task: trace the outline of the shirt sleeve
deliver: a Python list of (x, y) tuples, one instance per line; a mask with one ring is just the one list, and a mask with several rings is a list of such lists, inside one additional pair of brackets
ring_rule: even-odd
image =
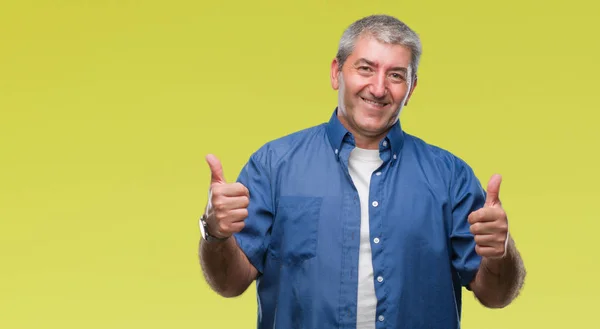
[(265, 156), (260, 153), (254, 153), (247, 163), (242, 169), (237, 181), (245, 186), (249, 191), (250, 199), (248, 209), (248, 217), (244, 220), (245, 225), (243, 230), (234, 235), (239, 246), (254, 267), (262, 274), (264, 269), (265, 258), (270, 239), (270, 233), (274, 214), (272, 204), (271, 181), (269, 171), (267, 170), (264, 162)]
[(459, 159), (456, 163), (454, 179), (451, 189), (452, 199), (452, 222), (450, 236), (452, 252), (452, 265), (460, 280), (461, 285), (469, 289), (469, 285), (475, 276), (479, 268), (481, 261), (481, 257), (476, 253), (474, 237), (470, 230), (470, 225), (468, 221), (468, 217), (470, 213), (483, 207), (486, 197), (486, 193), (473, 171), (466, 163)]

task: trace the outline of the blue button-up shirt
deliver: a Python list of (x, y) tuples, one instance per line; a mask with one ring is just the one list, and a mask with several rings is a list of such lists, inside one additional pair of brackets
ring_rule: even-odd
[[(349, 174), (348, 161), (350, 153), (355, 146), (353, 135), (342, 125), (335, 110), (329, 122), (303, 130), (267, 143), (251, 156), (238, 178), (250, 191), (250, 203), (244, 229), (235, 236), (237, 243), (260, 274), (256, 282), (258, 302), (258, 329), (331, 328), (356, 329), (356, 321), (361, 211), (358, 193)], [(461, 288), (472, 281), (480, 264), (467, 218), (470, 213), (482, 207), (485, 201), (485, 192), (470, 167), (463, 161), (449, 152), (431, 145), (403, 131), (399, 120), (379, 144), (380, 156), (384, 163), (371, 176), (369, 196), (369, 219), (374, 277), (384, 279), (374, 281), (377, 303), (376, 328), (442, 328), (447, 329), (460, 328), (461, 302)]]

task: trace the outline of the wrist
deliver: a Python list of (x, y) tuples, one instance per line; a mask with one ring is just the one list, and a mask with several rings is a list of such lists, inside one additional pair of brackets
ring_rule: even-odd
[(482, 263), (483, 267), (490, 273), (496, 276), (500, 276), (504, 271), (505, 268), (511, 263), (513, 258), (513, 254), (510, 249), (512, 248), (512, 244), (508, 241), (507, 241), (505, 253), (502, 257), (482, 257)]
[(492, 275), (497, 277), (501, 275), (502, 269), (502, 265), (503, 259), (499, 258), (492, 258), (484, 257), (482, 260), (482, 266), (485, 270), (487, 272)]
[(199, 225), (201, 234), (201, 238), (207, 242), (223, 242), (229, 239), (230, 236), (223, 237), (212, 234), (210, 230), (209, 226), (207, 222), (207, 213), (203, 214), (199, 220)]

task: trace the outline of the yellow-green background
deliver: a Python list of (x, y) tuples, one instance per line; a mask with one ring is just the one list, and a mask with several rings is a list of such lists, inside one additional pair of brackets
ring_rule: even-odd
[(504, 310), (485, 310), (467, 292), (462, 320), (465, 329), (536, 328), (600, 328), (597, 311), (600, 301), (598, 257), (599, 144), (597, 95), (599, 72), (597, 5), (590, 1), (507, 0), (499, 2), (472, 0), (444, 1), (128, 1), (3, 1), (0, 5), (0, 328), (255, 328), (256, 315), (254, 286), (239, 299), (222, 299), (210, 290), (203, 279), (197, 259), (198, 217), (204, 209), (210, 174), (203, 156), (213, 151), (224, 163), (226, 177), (233, 181), (250, 154), (267, 141), (328, 119), (337, 99), (329, 84), (329, 66), (343, 29), (354, 20), (370, 13), (388, 13), (402, 18), (421, 35), (424, 47), (418, 88), (401, 118), (405, 129), (468, 160), (484, 184), (495, 171), (504, 175), (501, 196), (528, 270), (526, 288), (516, 302)]

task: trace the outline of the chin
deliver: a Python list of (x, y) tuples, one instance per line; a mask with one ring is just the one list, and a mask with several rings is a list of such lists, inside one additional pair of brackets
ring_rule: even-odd
[(362, 115), (355, 119), (357, 124), (362, 130), (374, 132), (379, 131), (386, 129), (390, 122), (390, 118), (386, 116), (386, 117), (377, 116), (369, 115)]
[(388, 129), (388, 126), (384, 124), (371, 124), (357, 123), (357, 127), (362, 131), (367, 134), (371, 136), (375, 136), (379, 135), (387, 129)]

